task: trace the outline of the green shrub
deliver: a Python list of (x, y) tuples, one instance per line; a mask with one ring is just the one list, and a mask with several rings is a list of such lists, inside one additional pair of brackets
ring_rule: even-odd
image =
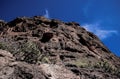
[(42, 54), (37, 46), (34, 42), (30, 41), (29, 41), (23, 45), (21, 49), (22, 54), (23, 53), (21, 58), (22, 58), (23, 61), (33, 64), (39, 63), (40, 62), (49, 63), (49, 61), (48, 57)]
[(41, 56), (41, 53), (37, 47), (33, 42), (30, 41), (26, 43), (22, 46), (21, 51), (22, 53), (23, 51), (23, 56), (22, 57), (23, 61), (30, 63), (37, 63), (37, 62)]
[(0, 49), (6, 50), (4, 49), (6, 49), (6, 45), (5, 44), (0, 42)]
[(93, 67), (96, 68), (102, 69), (106, 72), (114, 73), (116, 69), (115, 67), (110, 64), (106, 61), (102, 61), (104, 62), (99, 62), (94, 64)]

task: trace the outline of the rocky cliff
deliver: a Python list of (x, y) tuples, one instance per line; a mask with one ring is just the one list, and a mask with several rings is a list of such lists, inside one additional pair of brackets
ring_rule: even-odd
[(60, 21), (61, 20), (52, 19), (48, 19), (44, 17), (40, 16), (35, 16), (30, 18), (28, 17), (21, 17), (17, 18), (12, 21), (8, 22), (0, 21), (0, 79), (120, 79), (120, 59), (113, 54), (99, 39), (97, 36), (92, 33), (87, 31), (77, 23), (73, 22), (68, 22), (68, 23)]

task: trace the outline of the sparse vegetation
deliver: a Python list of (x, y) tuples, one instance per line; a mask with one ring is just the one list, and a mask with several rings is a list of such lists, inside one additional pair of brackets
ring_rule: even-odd
[(26, 43), (25, 43), (21, 49), (21, 52), (23, 52), (23, 60), (29, 63), (36, 63), (39, 59), (41, 55), (41, 53), (34, 43), (30, 41)]
[(87, 59), (86, 61), (81, 60), (79, 61), (74, 61), (72, 64), (76, 65), (77, 67), (84, 68), (96, 69), (100, 69), (107, 73), (110, 73), (115, 75), (120, 76), (120, 69), (119, 69), (115, 67), (111, 64), (106, 61), (102, 61), (92, 64), (88, 62), (87, 63)]
[(89, 63), (86, 59), (82, 58), (84, 59), (74, 61), (73, 64), (77, 66), (77, 67), (84, 68), (88, 68), (90, 64)]
[(74, 64), (78, 67), (84, 68), (88, 66), (88, 64), (84, 62), (80, 62), (76, 61)]
[(94, 68), (98, 68), (102, 69), (106, 72), (111, 72), (112, 73), (115, 69), (115, 67), (114, 67), (106, 61), (102, 61), (104, 62), (99, 62), (94, 64), (94, 66), (93, 64)]
[(6, 49), (6, 45), (0, 42), (0, 49), (6, 50), (4, 49)]
[(120, 75), (120, 69), (117, 68), (113, 66), (106, 61), (102, 62), (99, 62), (93, 66), (95, 67), (93, 68), (98, 68), (102, 69), (106, 72), (119, 76), (120, 76), (119, 73)]
[(21, 61), (23, 61), (34, 64), (37, 63), (42, 62), (46, 63), (50, 63), (50, 61), (47, 55), (43, 55), (36, 44), (34, 42), (30, 41), (26, 42), (22, 42), (20, 46), (18, 47), (15, 46), (15, 43), (14, 45), (7, 43), (5, 44), (4, 42), (0, 42), (0, 49), (6, 50), (10, 52), (14, 55), (16, 56), (16, 60)]
[(45, 57), (40, 51), (36, 45), (36, 44), (30, 41), (28, 41), (28, 42), (24, 44), (21, 50), (21, 52), (23, 52), (22, 58), (25, 62), (32, 63), (44, 62), (47, 63), (49, 62), (49, 60), (46, 55)]
[(48, 57), (43, 57), (41, 60), (41, 62), (48, 63), (50, 63), (50, 59), (49, 61)]

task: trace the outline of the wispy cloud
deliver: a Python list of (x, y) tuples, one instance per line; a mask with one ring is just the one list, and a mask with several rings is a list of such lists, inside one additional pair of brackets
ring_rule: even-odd
[(102, 39), (102, 40), (114, 35), (118, 34), (118, 31), (114, 30), (105, 30), (100, 28), (100, 24), (98, 23), (94, 23), (96, 24), (86, 24), (82, 25), (85, 29), (89, 31), (94, 33), (95, 34), (101, 39)]
[(46, 8), (45, 10), (45, 15), (43, 15), (47, 18), (50, 18), (49, 13), (49, 12)]

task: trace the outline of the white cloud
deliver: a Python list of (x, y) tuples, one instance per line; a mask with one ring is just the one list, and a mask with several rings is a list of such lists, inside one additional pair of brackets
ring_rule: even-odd
[(43, 15), (47, 18), (50, 18), (49, 13), (49, 12), (46, 8), (45, 10), (45, 15)]
[(97, 35), (100, 39), (104, 39), (117, 34), (118, 32), (115, 30), (104, 30), (100, 28), (100, 24), (98, 23), (94, 24), (86, 24), (82, 25), (86, 30), (92, 32)]

